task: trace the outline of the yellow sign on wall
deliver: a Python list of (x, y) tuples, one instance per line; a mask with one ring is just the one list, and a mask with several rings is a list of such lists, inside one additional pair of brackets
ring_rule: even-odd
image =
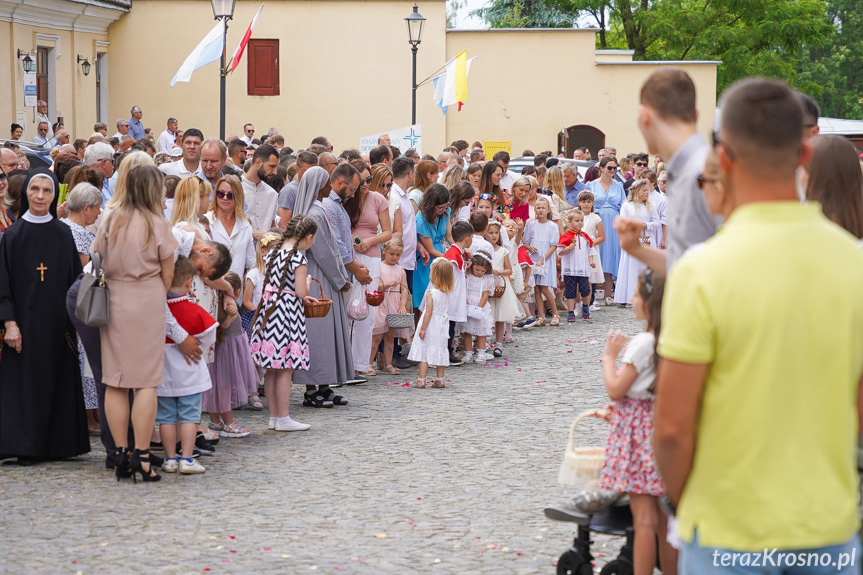
[(511, 155), (511, 141), (483, 141), (483, 150), (487, 159), (490, 160), (496, 152), (504, 151)]

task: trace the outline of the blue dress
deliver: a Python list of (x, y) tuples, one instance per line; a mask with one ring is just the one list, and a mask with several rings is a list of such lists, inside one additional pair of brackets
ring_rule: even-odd
[(602, 221), (605, 233), (605, 240), (598, 248), (604, 272), (611, 273), (616, 281), (621, 249), (618, 237), (613, 225), (614, 220), (619, 216), (621, 206), (626, 199), (626, 195), (622, 185), (616, 180), (612, 181), (607, 193), (603, 188), (599, 180), (593, 180), (587, 184), (594, 196), (594, 212), (598, 214)]
[[(415, 215), (417, 235), (433, 239), (433, 247), (442, 254), (444, 252), (442, 241), (445, 237), (450, 211), (449, 208), (446, 213), (438, 219), (435, 225), (430, 224), (424, 217), (421, 211)], [(413, 307), (418, 308), (426, 292), (430, 279), (430, 267), (435, 258), (433, 256), (429, 258), (428, 265), (423, 265), (423, 259), (417, 255), (417, 260), (416, 267), (413, 274), (413, 284), (412, 288), (413, 300)], [(422, 241), (418, 238), (418, 246)]]

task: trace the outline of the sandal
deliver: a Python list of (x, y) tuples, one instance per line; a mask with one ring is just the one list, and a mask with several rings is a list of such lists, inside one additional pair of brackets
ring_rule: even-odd
[(248, 398), (247, 407), (253, 410), (258, 411), (262, 410), (264, 406), (257, 395), (253, 395)]
[(324, 408), (330, 408), (334, 406), (333, 402), (328, 400), (321, 392), (315, 391), (305, 393), (302, 405), (305, 407)]
[(338, 405), (342, 406), (346, 405), (350, 402), (342, 396), (336, 394), (330, 388), (326, 388), (328, 389), (318, 392), (325, 396), (325, 401), (332, 402), (333, 405)]
[(550, 327), (559, 326), (560, 324), (560, 316), (558, 315), (554, 315), (551, 320), (549, 324)]
[(545, 325), (545, 320), (544, 316), (540, 315), (536, 319), (535, 323), (533, 325), (536, 327), (544, 327)]
[(373, 377), (378, 375), (376, 371), (372, 368), (371, 367), (368, 371), (364, 372), (356, 372), (355, 371), (356, 375), (361, 375), (367, 377)]
[(418, 378), (412, 385), (412, 387), (417, 388), (426, 388), (426, 379), (424, 378)]
[(444, 380), (441, 378), (436, 378), (431, 386), (433, 388), (439, 389), (441, 388), (445, 388)]
[(389, 365), (384, 368), (385, 372), (392, 375), (399, 375), (400, 373), (399, 369), (395, 368), (393, 365)]

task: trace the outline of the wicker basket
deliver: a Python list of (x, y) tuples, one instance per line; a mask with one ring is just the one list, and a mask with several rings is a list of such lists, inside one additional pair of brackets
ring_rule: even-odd
[[(495, 282), (495, 286), (494, 290), (490, 293), (489, 297), (496, 299), (501, 298), (504, 294), (506, 290), (506, 283), (502, 276), (495, 276), (494, 280)], [(498, 280), (500, 280), (501, 284), (498, 284)]]
[(321, 282), (315, 278), (311, 277), (309, 278), (318, 284), (320, 291), (320, 297), (316, 303), (304, 303), (305, 314), (306, 318), (321, 318), (326, 316), (330, 311), (332, 304), (332, 300), (325, 298)]
[(576, 418), (571, 427), (567, 446), (558, 477), (559, 484), (586, 490), (598, 489), (605, 454), (605, 447), (574, 447), (574, 431), (577, 424), (586, 417), (606, 418), (607, 414), (604, 410), (590, 410), (582, 413)]
[[(379, 306), (383, 301), (385, 296), (384, 292), (378, 291), (370, 291), (366, 290), (366, 300), (369, 306)], [(380, 277), (374, 275), (372, 279), (376, 278), (380, 280)]]

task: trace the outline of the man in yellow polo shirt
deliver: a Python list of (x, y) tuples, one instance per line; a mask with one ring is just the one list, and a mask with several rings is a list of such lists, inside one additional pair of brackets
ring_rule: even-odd
[[(856, 455), (861, 409), (859, 401), (863, 371), (863, 252), (852, 236), (823, 217), (819, 204), (801, 204), (796, 194), (795, 169), (809, 158), (810, 148), (801, 141), (803, 114), (795, 94), (783, 83), (751, 78), (732, 87), (724, 97), (718, 155), (724, 185), (736, 207), (719, 233), (682, 257), (672, 269), (665, 287), (654, 437), (655, 456), (672, 506), (677, 506), (678, 532), (685, 544), (679, 560), (683, 575), (734, 573), (782, 574), (861, 573), (859, 529)], [(826, 279), (843, 289), (833, 292), (830, 310), (812, 304), (816, 286)]]

